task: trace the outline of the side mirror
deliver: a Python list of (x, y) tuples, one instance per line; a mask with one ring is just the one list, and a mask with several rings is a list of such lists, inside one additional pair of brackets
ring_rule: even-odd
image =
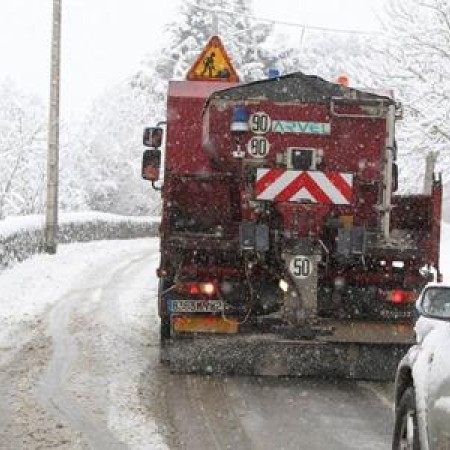
[(159, 127), (149, 127), (144, 129), (143, 140), (143, 145), (147, 147), (151, 147), (157, 150), (160, 146), (161, 147), (163, 136), (163, 129)]
[(398, 167), (397, 163), (394, 162), (392, 165), (392, 192), (396, 192), (398, 189)]
[(161, 155), (161, 150), (157, 149), (150, 149), (144, 151), (143, 155), (142, 164), (142, 178), (153, 182), (158, 181), (160, 177)]
[(421, 315), (428, 317), (444, 320), (450, 320), (450, 287), (436, 285), (427, 287), (419, 298), (416, 307)]

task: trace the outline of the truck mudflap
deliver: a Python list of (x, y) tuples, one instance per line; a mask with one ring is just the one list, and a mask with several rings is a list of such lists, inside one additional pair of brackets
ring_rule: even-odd
[[(193, 373), (254, 376), (277, 376), (338, 378), (385, 381), (394, 379), (397, 365), (414, 340), (410, 327), (398, 333), (398, 326), (388, 327), (384, 324), (385, 332), (382, 338), (376, 332), (377, 338), (371, 341), (371, 325), (351, 332), (349, 327), (344, 327), (339, 334), (310, 339), (285, 338), (272, 333), (258, 334), (252, 333), (228, 336), (197, 335), (184, 339), (176, 339), (170, 342), (166, 349), (171, 371), (177, 373)], [(363, 328), (368, 332), (362, 335)], [(359, 335), (362, 339), (355, 339)]]

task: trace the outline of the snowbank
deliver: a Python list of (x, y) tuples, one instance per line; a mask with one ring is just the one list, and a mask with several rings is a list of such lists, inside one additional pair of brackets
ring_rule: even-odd
[[(62, 213), (59, 219), (59, 228), (58, 239), (59, 243), (84, 242), (97, 240), (118, 239), (131, 239), (158, 235), (159, 217), (121, 216), (96, 212)], [(44, 244), (44, 238), (45, 216), (24, 216), (8, 218), (0, 222), (0, 270), (18, 261), (22, 261), (34, 254), (42, 252)]]
[[(10, 326), (18, 324), (22, 321), (33, 321), (77, 284), (83, 287), (83, 280), (76, 280), (93, 266), (104, 264), (110, 260), (123, 255), (126, 260), (133, 251), (137, 251), (147, 247), (149, 252), (157, 252), (158, 244), (155, 240), (147, 240), (137, 239), (132, 241), (122, 242), (101, 242), (83, 243), (60, 247), (56, 255), (40, 254), (18, 265), (12, 270), (3, 271), (0, 275), (0, 348), (5, 341), (4, 335)], [(12, 341), (18, 338), (13, 335)]]
[[(96, 432), (95, 428), (82, 428), (84, 421), (92, 417), (94, 423), (107, 424), (100, 432), (106, 429), (127, 447), (134, 450), (143, 449), (167, 450), (161, 430), (146, 405), (149, 400), (158, 401), (159, 395), (158, 377), (151, 378), (159, 364), (157, 303), (155, 299), (158, 279), (154, 274), (159, 262), (159, 243), (157, 238), (120, 241), (109, 241), (82, 243), (61, 246), (56, 255), (39, 254), (0, 274), (0, 370), (13, 374), (14, 382), (7, 378), (5, 398), (1, 397), (7, 412), (14, 411), (6, 419), (6, 424), (20, 422), (19, 426), (9, 428), (6, 437), (14, 434), (26, 443), (41, 444), (43, 449), (51, 441), (65, 448), (85, 448), (79, 441)], [(68, 322), (56, 328), (62, 334), (52, 334), (52, 316), (45, 314), (58, 309), (55, 321), (68, 314)], [(75, 415), (66, 415), (59, 402), (67, 400), (65, 407), (75, 405)], [(54, 353), (50, 362), (41, 355), (47, 344)], [(68, 432), (72, 424), (76, 424), (76, 439)], [(40, 336), (44, 328), (44, 334), (52, 337), (51, 345)], [(48, 368), (34, 379), (32, 370)], [(3, 442), (0, 436), (0, 448), (14, 448)], [(48, 403), (43, 398), (44, 394), (55, 410), (47, 408)], [(16, 363), (25, 359), (28, 365), (23, 366)], [(145, 396), (141, 391), (145, 379)], [(113, 280), (112, 274), (123, 273)], [(31, 444), (22, 448), (36, 447)]]

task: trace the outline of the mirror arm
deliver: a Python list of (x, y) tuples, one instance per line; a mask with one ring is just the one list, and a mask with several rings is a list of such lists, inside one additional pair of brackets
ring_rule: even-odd
[[(162, 190), (162, 186), (158, 187), (158, 185), (157, 187), (154, 181), (152, 181), (151, 184), (152, 184), (152, 188), (156, 191), (160, 191)], [(159, 127), (167, 125), (167, 121), (159, 121), (158, 123), (157, 121), (156, 127)]]
[(413, 310), (413, 314), (412, 312), (414, 322), (418, 322), (416, 321), (419, 320), (420, 317), (424, 316), (423, 310), (420, 308), (415, 307)]
[(151, 181), (151, 185), (154, 190), (156, 191), (160, 191), (162, 190), (162, 186), (158, 187), (157, 185), (156, 187), (155, 181)]

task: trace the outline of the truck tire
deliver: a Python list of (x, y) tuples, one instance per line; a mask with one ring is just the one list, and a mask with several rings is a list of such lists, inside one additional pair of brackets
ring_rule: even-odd
[(171, 337), (171, 330), (170, 317), (164, 316), (162, 318), (161, 316), (160, 331), (160, 338), (161, 342), (165, 341)]
[(415, 393), (414, 388), (411, 386), (406, 389), (401, 398), (396, 410), (393, 440), (392, 450), (420, 450), (419, 433), (416, 404)]

